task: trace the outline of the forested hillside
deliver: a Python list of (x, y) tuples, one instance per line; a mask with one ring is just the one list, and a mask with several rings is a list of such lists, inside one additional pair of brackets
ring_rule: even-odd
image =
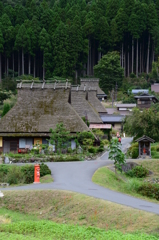
[(97, 64), (101, 57), (109, 51), (117, 50), (120, 53), (121, 65), (124, 69), (126, 77), (133, 72), (137, 75), (143, 72), (149, 73), (152, 67), (152, 62), (158, 57), (159, 51), (159, 0), (94, 0), (90, 1), (86, 0), (11, 0), (1, 0), (0, 7), (0, 78), (10, 74), (13, 76), (18, 75), (31, 74), (35, 77), (46, 78), (50, 78), (54, 76), (71, 77), (77, 78), (79, 76), (89, 76), (93, 75), (93, 67)]

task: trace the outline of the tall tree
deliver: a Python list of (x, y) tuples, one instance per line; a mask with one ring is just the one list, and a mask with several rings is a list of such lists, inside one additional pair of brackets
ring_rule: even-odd
[(24, 75), (24, 55), (25, 51), (27, 48), (29, 44), (29, 37), (27, 33), (27, 31), (24, 24), (22, 24), (19, 29), (18, 33), (16, 37), (15, 45), (16, 49), (20, 50), (21, 48), (22, 56), (22, 75)]

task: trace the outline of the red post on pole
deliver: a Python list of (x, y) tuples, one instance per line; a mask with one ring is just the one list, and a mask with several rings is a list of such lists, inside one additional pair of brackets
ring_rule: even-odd
[(40, 183), (40, 166), (41, 165), (38, 164), (34, 165), (34, 183)]

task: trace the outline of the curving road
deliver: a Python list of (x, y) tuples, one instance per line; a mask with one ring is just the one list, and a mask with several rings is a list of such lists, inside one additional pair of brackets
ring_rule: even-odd
[[(31, 190), (50, 189), (67, 190), (71, 191), (76, 192), (97, 198), (107, 200), (116, 203), (128, 206), (134, 208), (154, 213), (159, 214), (159, 204), (152, 203), (147, 201), (136, 198), (117, 192), (110, 190), (95, 184), (91, 180), (92, 176), (98, 168), (112, 164), (112, 161), (108, 160), (108, 154), (107, 152), (97, 160), (90, 161), (74, 162), (69, 162), (61, 163), (63, 162), (55, 163), (47, 163), (52, 172), (54, 179), (54, 183), (40, 184), (32, 184), (24, 186), (4, 188), (0, 188), (1, 191), (14, 190)], [(124, 151), (129, 145), (132, 139), (130, 138), (123, 138), (122, 141), (122, 147)]]

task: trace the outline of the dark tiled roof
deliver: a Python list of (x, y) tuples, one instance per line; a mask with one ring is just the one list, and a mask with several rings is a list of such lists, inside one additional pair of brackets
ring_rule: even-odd
[(137, 139), (136, 142), (138, 142), (146, 140), (153, 143), (154, 142), (156, 141), (151, 138), (145, 135), (143, 136), (142, 137)]
[(118, 122), (122, 122), (124, 120), (124, 116), (120, 115), (114, 115), (116, 114), (112, 115), (108, 114), (109, 115), (104, 115), (100, 114), (100, 116), (103, 122), (108, 123)]

